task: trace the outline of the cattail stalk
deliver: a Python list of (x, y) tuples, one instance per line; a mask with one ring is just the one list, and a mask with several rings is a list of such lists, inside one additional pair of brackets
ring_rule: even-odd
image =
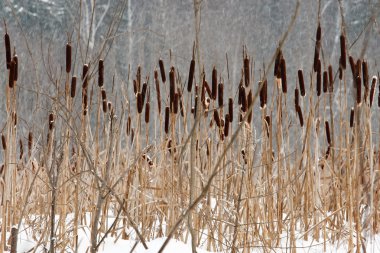
[(193, 80), (194, 78), (195, 65), (195, 61), (196, 60), (192, 59), (190, 64), (189, 73), (188, 84), (187, 88), (188, 92), (191, 92)]
[(171, 67), (169, 74), (170, 84), (170, 110), (173, 111), (173, 107), (175, 94), (175, 72), (174, 67)]
[(159, 59), (159, 65), (161, 77), (163, 83), (167, 82), (166, 81), (166, 76), (164, 66), (163, 60), (161, 59)]
[(165, 133), (168, 134), (169, 132), (169, 118), (170, 108), (167, 106), (165, 109)]
[(247, 98), (248, 108), (252, 108), (251, 109), (248, 115), (247, 120), (247, 121), (250, 125), (252, 121), (253, 110), (252, 106), (253, 108), (253, 97), (252, 90), (250, 90)]
[(214, 67), (212, 71), (212, 85), (211, 94), (212, 92), (211, 98), (214, 100), (216, 100), (217, 92), (217, 71), (215, 67)]
[(286, 67), (286, 63), (284, 58), (282, 58), (281, 61), (281, 66), (280, 64), (281, 70), (281, 77), (282, 89), (283, 93), (287, 93), (287, 84)]
[(158, 78), (158, 74), (156, 70), (155, 71), (155, 75), (154, 73), (155, 78), (156, 94), (157, 98), (158, 112), (160, 115), (161, 113), (161, 98), (160, 87)]
[(297, 115), (298, 113), (299, 121), (302, 128), (304, 124), (304, 122), (302, 112), (301, 108), (302, 107), (298, 106), (296, 108)]
[(83, 66), (82, 75), (82, 81), (83, 83), (82, 88), (85, 88), (85, 90), (88, 86), (88, 82), (89, 68), (88, 64), (84, 64)]
[(7, 29), (5, 26), (5, 33), (4, 37), (5, 43), (6, 59), (6, 63), (7, 69), (10, 69), (11, 55), (11, 50), (10, 37), (8, 33), (7, 34)]
[(227, 114), (225, 115), (224, 132), (224, 136), (227, 137), (228, 137), (229, 131), (229, 126), (231, 121), (230, 120), (229, 114)]
[(228, 109), (229, 119), (231, 123), (233, 120), (233, 99), (231, 98), (229, 98), (229, 104), (228, 108), (230, 109)]
[(100, 58), (98, 65), (98, 85), (99, 87), (103, 87), (104, 83), (104, 61), (101, 59)]
[(224, 87), (223, 83), (219, 83), (218, 88), (218, 103), (219, 107), (223, 107), (223, 99)]
[(344, 69), (346, 69), (346, 46), (345, 37), (342, 33), (340, 36), (340, 45), (341, 51), (340, 62), (340, 66)]
[(71, 98), (74, 98), (76, 93), (76, 87), (77, 77), (75, 76), (73, 76), (71, 82), (71, 88), (70, 92)]
[(326, 133), (327, 141), (329, 145), (330, 147), (331, 145), (331, 137), (330, 133), (329, 122), (327, 121), (325, 121), (325, 129)]
[(333, 92), (334, 88), (334, 81), (333, 72), (332, 65), (329, 65), (328, 68), (329, 84), (329, 92)]
[(150, 105), (149, 100), (147, 103), (146, 101), (145, 112), (145, 123), (147, 124), (149, 123), (150, 115)]
[(329, 83), (328, 78), (328, 73), (329, 72), (325, 71), (323, 73), (323, 91), (325, 94), (328, 90)]
[(244, 74), (245, 86), (248, 87), (250, 82), (250, 62), (248, 57), (246, 55), (244, 58)]
[(375, 76), (373, 76), (371, 85), (370, 94), (370, 107), (372, 107), (373, 100), (375, 91), (375, 89), (377, 81), (377, 77)]
[(352, 106), (350, 116), (350, 128), (352, 128), (354, 124), (354, 109)]

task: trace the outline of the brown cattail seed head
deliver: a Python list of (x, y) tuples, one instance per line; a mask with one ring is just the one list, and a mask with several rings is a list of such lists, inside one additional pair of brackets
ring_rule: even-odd
[(167, 82), (166, 81), (166, 76), (164, 66), (163, 60), (161, 59), (159, 59), (159, 65), (161, 77), (163, 83)]
[(179, 99), (179, 94), (177, 93), (175, 93), (174, 98), (173, 106), (173, 110), (174, 114), (177, 114), (178, 113)]
[(321, 36), (322, 36), (320, 23), (319, 23), (317, 28), (316, 37), (316, 41), (319, 42), (321, 41)]
[(217, 71), (215, 67), (214, 66), (212, 73), (212, 89), (211, 94), (212, 92), (211, 98), (214, 100), (216, 100), (217, 92)]
[(23, 156), (23, 143), (21, 139), (19, 139), (19, 146), (20, 154), (19, 159), (21, 160)]
[(299, 106), (299, 90), (297, 87), (295, 90), (295, 107)]
[(101, 87), (104, 85), (104, 61), (101, 59), (100, 58), (98, 65), (98, 86)]
[(281, 76), (281, 69), (280, 67), (282, 55), (282, 51), (280, 50), (279, 50), (275, 60), (274, 69), (274, 75), (276, 78), (280, 78)]
[(346, 48), (345, 37), (342, 33), (340, 36), (340, 37), (341, 56), (340, 57), (340, 64), (343, 69), (346, 69)]
[(169, 118), (170, 108), (167, 106), (165, 109), (165, 133), (168, 134), (169, 130)]
[(354, 123), (354, 109), (352, 106), (350, 116), (350, 128), (352, 128)]
[(231, 123), (233, 120), (233, 99), (231, 98), (229, 98), (229, 104), (228, 108), (230, 109), (228, 109), (229, 119)]
[(349, 61), (352, 73), (352, 74), (355, 78), (357, 74), (356, 73), (356, 65), (354, 60), (352, 56), (349, 56)]
[(357, 76), (355, 81), (356, 81), (357, 96), (356, 97), (357, 104), (360, 104), (361, 102), (361, 77), (359, 76)]
[(327, 71), (324, 71), (323, 74), (323, 91), (325, 94), (328, 90), (329, 83), (328, 80), (328, 75)]
[(89, 68), (88, 64), (84, 64), (83, 66), (82, 77), (82, 81), (83, 83), (82, 88), (87, 88), (88, 86), (88, 82)]
[(138, 91), (137, 83), (136, 80), (133, 80), (133, 84), (134, 94), (136, 95)]
[(174, 67), (171, 67), (169, 74), (170, 84), (170, 107), (171, 111), (173, 110), (173, 106), (175, 93), (175, 72)]
[(107, 104), (107, 100), (102, 100), (102, 108), (104, 113), (107, 113), (107, 109), (108, 105)]
[(67, 43), (66, 46), (66, 73), (70, 73), (71, 69), (71, 60), (72, 52), (72, 48), (70, 43)]
[(129, 136), (131, 131), (131, 118), (132, 117), (128, 116), (126, 130), (127, 135)]
[(268, 114), (265, 118), (266, 126), (267, 134), (268, 138), (270, 133), (271, 119), (269, 115)]
[(54, 126), (54, 115), (55, 114), (51, 113), (49, 115), (49, 130), (52, 130)]
[[(156, 93), (157, 98), (158, 110), (159, 115), (161, 112), (161, 99), (160, 88), (159, 81), (156, 77), (155, 79)], [(154, 72), (157, 73), (157, 71)]]
[(146, 102), (145, 101), (145, 99), (147, 91), (147, 84), (145, 81), (142, 86), (141, 94), (142, 98), (142, 103)]
[(103, 89), (101, 89), (101, 92), (102, 100), (107, 100), (106, 91)]
[(376, 85), (377, 81), (377, 77), (375, 76), (373, 76), (371, 85), (370, 96), (370, 107), (372, 106), (374, 95)]
[(327, 121), (325, 121), (325, 129), (326, 133), (327, 141), (330, 147), (331, 143), (331, 138), (330, 133), (329, 122)]
[(219, 114), (217, 110), (214, 110), (213, 117), (214, 115), (214, 120), (217, 126), (220, 127), (220, 119)]
[(8, 70), (10, 68), (11, 56), (11, 52), (10, 37), (8, 33), (7, 34), (7, 30), (4, 37), (5, 43), (6, 59), (6, 65)]
[(210, 98), (212, 96), (212, 92), (209, 85), (207, 81), (204, 81), (204, 86), (207, 93)]
[(76, 93), (76, 87), (77, 77), (75, 76), (73, 76), (71, 82), (71, 88), (70, 92), (71, 98), (74, 98)]
[(343, 78), (343, 71), (341, 67), (339, 67), (339, 79), (342, 80)]
[(195, 65), (195, 61), (196, 60), (192, 59), (190, 65), (189, 73), (188, 84), (187, 88), (188, 92), (191, 92), (193, 80), (194, 78)]
[(332, 67), (330, 64), (328, 67), (329, 84), (329, 92), (333, 92), (334, 88), (334, 83), (333, 72)]
[(142, 96), (140, 92), (138, 92), (136, 97), (137, 99), (137, 110), (139, 114), (141, 114), (143, 109), (143, 101)]
[(29, 132), (28, 137), (28, 149), (29, 155), (30, 157), (31, 153), (33, 145), (33, 136), (32, 132)]
[(223, 83), (219, 83), (218, 88), (218, 103), (219, 107), (223, 107), (223, 99), (224, 87)]
[(136, 78), (137, 86), (137, 90), (140, 91), (141, 85), (141, 67), (139, 64), (137, 68)]
[(245, 86), (248, 87), (250, 82), (250, 66), (249, 68), (250, 63), (249, 59), (246, 55), (246, 57), (244, 57), (244, 74)]
[(281, 70), (281, 77), (282, 89), (283, 93), (287, 93), (287, 84), (286, 69), (286, 65), (285, 60), (283, 57), (281, 60), (281, 66), (280, 64)]
[(230, 118), (228, 113), (227, 115), (226, 113), (225, 117), (225, 121), (223, 122), (225, 122), (224, 129), (224, 136), (227, 137), (229, 133)]
[(321, 80), (321, 72), (318, 71), (317, 74), (317, 96), (320, 96), (321, 94), (321, 87), (322, 89), (321, 85), (322, 87)]
[(113, 113), (112, 103), (109, 101), (107, 103), (108, 111), (111, 113)]
[(15, 62), (12, 60), (11, 59), (9, 66), (10, 66), (9, 69), (10, 69), (9, 72), (9, 87), (12, 88), (14, 87), (14, 82), (15, 78), (14, 80), (15, 74)]
[(15, 65), (14, 66), (14, 81), (17, 81), (18, 77), (18, 58), (17, 54), (14, 54), (13, 59)]
[(300, 106), (297, 106), (296, 109), (299, 119), (301, 127), (303, 127), (304, 123), (303, 118), (302, 111)]
[(303, 73), (302, 69), (299, 69), (298, 72), (298, 76), (300, 88), (301, 96), (305, 97), (303, 96), (305, 96), (305, 86), (304, 82)]
[(150, 104), (151, 103), (147, 102), (145, 108), (145, 121), (148, 125), (149, 122), (150, 110)]
[(247, 122), (250, 124), (252, 122), (253, 108), (253, 97), (252, 90), (250, 90), (248, 96), (247, 101), (248, 99), (247, 104), (248, 102), (248, 108), (250, 108), (250, 111), (247, 118)]
[(6, 140), (5, 136), (3, 134), (1, 135), (2, 143), (3, 150), (6, 150), (7, 147)]
[(248, 106), (246, 95), (245, 89), (242, 85), (240, 90), (241, 102), (241, 109), (244, 113), (245, 111), (246, 113)]

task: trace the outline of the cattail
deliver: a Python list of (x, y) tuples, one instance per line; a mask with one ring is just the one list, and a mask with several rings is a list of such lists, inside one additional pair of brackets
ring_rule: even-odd
[(136, 95), (138, 91), (137, 83), (136, 80), (133, 80), (133, 84), (134, 94)]
[(169, 130), (169, 110), (170, 110), (168, 106), (166, 106), (165, 111), (165, 133), (168, 134)]
[(1, 135), (2, 143), (3, 150), (6, 150), (7, 148), (6, 139), (4, 135), (3, 134)]
[[(164, 64), (162, 59), (159, 59), (159, 65), (161, 77), (163, 83), (167, 82), (166, 81), (166, 77), (165, 73)], [(191, 70), (191, 67), (190, 68)]]
[(33, 136), (32, 132), (29, 132), (28, 137), (28, 154), (30, 158), (32, 150), (33, 144)]
[(106, 91), (103, 89), (101, 89), (101, 94), (102, 100), (107, 100)]
[(6, 32), (4, 37), (5, 43), (6, 59), (6, 63), (7, 69), (10, 69), (11, 56), (11, 52), (10, 37), (8, 33), (7, 34), (7, 30), (5, 26), (5, 32)]
[(148, 102), (147, 101), (145, 108), (145, 123), (148, 124), (149, 122), (150, 107), (150, 103)]
[(250, 63), (249, 59), (246, 55), (246, 57), (244, 57), (244, 74), (245, 86), (248, 87), (250, 82), (250, 66), (249, 68)]
[(13, 58), (14, 64), (14, 81), (17, 81), (18, 77), (18, 57), (15, 51)]
[(107, 103), (108, 110), (112, 115), (113, 111), (112, 104), (109, 100)]
[(127, 136), (129, 136), (131, 131), (131, 118), (129, 115), (127, 121), (126, 130)]
[(131, 139), (131, 145), (133, 143), (134, 139), (134, 137), (135, 133), (133, 127), (131, 130), (131, 136), (130, 141)]
[(192, 59), (190, 64), (189, 75), (188, 84), (187, 88), (188, 92), (191, 92), (193, 80), (194, 78), (195, 65), (195, 61), (196, 60)]
[(321, 36), (322, 36), (320, 23), (319, 23), (317, 28), (316, 37), (316, 41), (319, 42), (321, 41)]
[(82, 88), (87, 88), (88, 86), (88, 77), (89, 73), (88, 72), (89, 68), (88, 64), (84, 64), (83, 66), (82, 75), (82, 79), (83, 83)]
[(269, 115), (266, 115), (265, 119), (266, 125), (267, 135), (269, 139), (270, 129), (271, 123), (271, 119)]
[(71, 88), (70, 92), (71, 98), (74, 98), (76, 93), (76, 85), (77, 77), (75, 76), (73, 76), (71, 80)]
[(361, 102), (361, 78), (362, 77), (358, 76), (357, 75), (356, 80), (357, 95), (356, 98), (357, 104), (360, 104)]
[(18, 125), (17, 124), (17, 118), (18, 120), (17, 114), (15, 111), (13, 114), (13, 118), (14, 126)]
[(54, 115), (55, 114), (51, 113), (49, 115), (49, 130), (52, 130), (54, 126)]
[(179, 99), (179, 94), (177, 93), (175, 93), (173, 105), (173, 110), (174, 114), (177, 114), (178, 113)]
[(241, 108), (243, 112), (246, 112), (248, 107), (246, 95), (245, 89), (244, 87), (240, 87), (242, 88), (241, 91)]
[(209, 85), (207, 81), (204, 81), (204, 87), (209, 97), (213, 96), (212, 95), (212, 92)]
[(358, 59), (356, 64), (355, 67), (356, 65), (356, 70), (355, 74), (358, 76), (362, 76), (361, 69), (362, 71), (362, 63), (360, 59)]
[(329, 83), (328, 80), (328, 75), (327, 71), (324, 71), (323, 74), (323, 91), (325, 94), (328, 90)]
[(329, 92), (333, 92), (334, 88), (334, 83), (333, 72), (332, 65), (329, 65), (328, 68), (329, 84)]
[(317, 73), (317, 96), (320, 96), (321, 94), (321, 84), (322, 86), (321, 81), (321, 73), (319, 70)]
[(296, 109), (299, 119), (301, 127), (303, 127), (304, 123), (303, 118), (302, 111), (300, 106), (297, 106)]
[(157, 71), (155, 69), (155, 77), (156, 93), (157, 98), (158, 110), (159, 115), (161, 112), (161, 97), (160, 90), (159, 81), (156, 75), (157, 75)]
[(341, 67), (339, 67), (339, 79), (342, 80), (343, 78), (343, 71)]
[(215, 67), (214, 67), (212, 71), (212, 89), (211, 94), (212, 92), (211, 98), (214, 100), (216, 100), (217, 92), (217, 71)]
[(138, 92), (137, 95), (137, 110), (139, 114), (141, 114), (143, 109), (143, 103), (142, 96), (140, 92)]
[(9, 70), (10, 68), (9, 73), (9, 87), (12, 88), (14, 87), (15, 69), (15, 62), (12, 60), (11, 59), (9, 66), (10, 64)]
[(345, 68), (346, 70), (346, 48), (345, 37), (342, 33), (340, 36), (340, 37), (341, 56), (340, 57), (340, 64), (344, 70)]
[(327, 141), (330, 147), (331, 143), (331, 138), (330, 133), (329, 122), (327, 121), (325, 121), (325, 129), (326, 133)]
[(363, 61), (362, 64), (362, 68), (363, 84), (365, 89), (364, 94), (364, 99), (366, 102), (369, 94), (370, 87), (369, 86), (369, 80), (368, 69), (368, 65), (366, 61)]
[(357, 74), (356, 73), (356, 65), (354, 60), (352, 56), (349, 56), (349, 61), (353, 77), (354, 75), (354, 78)]
[(280, 64), (281, 70), (281, 77), (282, 89), (283, 93), (287, 93), (287, 86), (286, 69), (286, 65), (285, 60), (283, 57), (281, 60), (281, 66)]
[(354, 109), (352, 106), (350, 116), (350, 128), (352, 128), (354, 124)]
[(102, 108), (104, 113), (107, 113), (107, 100), (102, 100)]
[(262, 107), (263, 109), (266, 104), (267, 96), (267, 80), (265, 79), (264, 81), (260, 81), (259, 84), (260, 87), (262, 85), (259, 95), (260, 95), (260, 105), (261, 109)]
[(179, 101), (180, 109), (180, 113), (183, 118), (184, 116), (184, 108), (183, 103), (181, 95)]
[(70, 73), (71, 69), (71, 60), (72, 52), (72, 48), (70, 43), (67, 43), (66, 46), (66, 73)]
[(299, 106), (299, 90), (297, 87), (295, 90), (295, 107)]
[(319, 55), (319, 48), (317, 44), (319, 42), (316, 42), (315, 48), (314, 59), (313, 68), (314, 72), (317, 72), (318, 65)]
[(218, 103), (219, 107), (223, 107), (223, 99), (224, 87), (223, 83), (219, 83), (218, 88)]
[(304, 82), (303, 73), (302, 69), (299, 69), (298, 72), (298, 76), (300, 88), (301, 96), (303, 96), (304, 98), (305, 94), (305, 87)]
[(228, 137), (229, 132), (229, 128), (230, 120), (229, 114), (227, 114), (225, 115), (225, 119), (224, 123), (225, 121), (224, 130), (224, 136), (227, 137)]
[(196, 117), (198, 102), (198, 96), (195, 96), (194, 103), (194, 119)]
[(136, 78), (137, 86), (137, 90), (140, 91), (141, 85), (141, 67), (139, 64), (137, 68)]
[(275, 60), (274, 69), (274, 75), (276, 78), (280, 78), (281, 76), (281, 67), (280, 69), (282, 55), (282, 51), (280, 50), (279, 50)]
[(247, 118), (247, 122), (250, 124), (252, 122), (253, 108), (253, 97), (252, 90), (250, 90), (248, 96), (247, 102), (248, 104), (248, 108), (250, 108), (250, 111)]
[(372, 107), (373, 100), (375, 89), (376, 84), (377, 80), (377, 77), (375, 76), (373, 76), (371, 85), (370, 96), (370, 107)]
[(19, 159), (21, 160), (23, 156), (23, 143), (21, 139), (19, 139), (19, 146), (20, 154)]
[(104, 61), (101, 59), (100, 58), (98, 65), (98, 86), (101, 87), (104, 85)]
[(214, 120), (217, 126), (220, 127), (220, 119), (219, 114), (217, 110), (214, 110), (213, 117), (214, 115)]
[(170, 107), (171, 111), (173, 110), (173, 106), (175, 93), (175, 72), (174, 67), (171, 67), (169, 74), (170, 82)]
[(145, 81), (142, 86), (141, 94), (142, 98), (142, 103), (146, 102), (145, 101), (145, 99), (147, 91), (147, 84)]
[(229, 108), (228, 106), (229, 110), (228, 111), (230, 123), (231, 122), (233, 121), (233, 99), (231, 98), (229, 98)]

